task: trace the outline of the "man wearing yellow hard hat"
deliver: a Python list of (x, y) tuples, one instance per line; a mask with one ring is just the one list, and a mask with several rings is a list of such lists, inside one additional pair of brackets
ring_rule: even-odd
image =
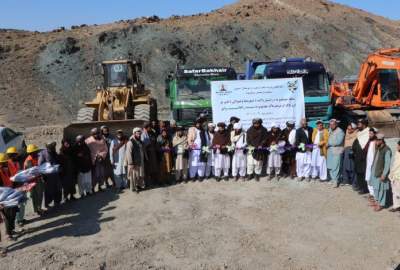
[[(14, 188), (13, 183), (10, 178), (12, 177), (12, 175), (9, 169), (8, 164), (8, 158), (7, 154), (3, 153), (0, 153), (0, 186), (3, 187)], [(17, 205), (16, 207), (8, 207), (3, 209), (2, 211), (5, 217), (6, 233), (9, 240), (14, 240), (15, 228), (15, 224), (16, 214), (18, 210), (18, 209)]]
[[(19, 154), (16, 147), (9, 147), (6, 152), (8, 157), (8, 167), (12, 177), (18, 173), (18, 172), (22, 170), (22, 166), (21, 166), (19, 158)], [(19, 205), (19, 210), (17, 213), (16, 221), (19, 226), (23, 226), (26, 220), (24, 219), (25, 213), (25, 202), (24, 202), (20, 204)]]
[[(42, 215), (44, 211), (42, 209), (43, 196), (44, 188), (43, 180), (42, 179), (38, 179), (35, 186), (34, 186), (30, 192), (30, 194), (32, 201), (34, 212), (40, 215)], [(24, 162), (24, 170), (28, 169), (35, 166), (38, 166), (39, 162), (39, 154), (40, 150), (37, 146), (33, 144), (29, 144), (26, 151), (28, 155)]]

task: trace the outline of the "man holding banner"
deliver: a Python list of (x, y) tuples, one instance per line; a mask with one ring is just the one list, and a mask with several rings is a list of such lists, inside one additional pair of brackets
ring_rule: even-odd
[(266, 152), (264, 148), (266, 148), (268, 131), (262, 124), (262, 120), (259, 118), (255, 118), (257, 119), (253, 119), (253, 125), (248, 129), (247, 134), (248, 155), (247, 158), (247, 173), (250, 181), (254, 176), (256, 181), (259, 181), (261, 174), (264, 161), (266, 157)]
[(309, 179), (311, 175), (311, 162), (312, 158), (311, 151), (312, 151), (311, 138), (313, 130), (312, 128), (308, 126), (307, 120), (304, 117), (301, 121), (301, 126), (296, 132), (296, 140), (295, 144), (297, 148), (296, 159), (296, 165), (298, 180), (302, 182), (305, 178)]

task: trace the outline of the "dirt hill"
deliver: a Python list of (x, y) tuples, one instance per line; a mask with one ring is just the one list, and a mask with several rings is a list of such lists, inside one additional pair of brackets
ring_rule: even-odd
[(231, 63), (239, 71), (243, 70), (245, 60), (250, 58), (257, 59), (270, 59), (285, 56), (310, 56), (322, 62), (339, 77), (351, 73), (356, 73), (359, 64), (366, 55), (378, 48), (400, 46), (400, 22), (390, 20), (359, 10), (321, 0), (243, 0), (236, 3), (208, 13), (184, 17), (175, 16), (161, 21), (157, 16), (93, 26), (82, 25), (70, 30), (60, 29), (45, 33), (9, 30), (0, 30), (0, 93), (1, 97), (0, 122), (17, 127), (65, 123), (73, 119), (82, 102), (93, 97), (95, 88), (100, 82), (100, 78), (95, 78), (92, 74), (93, 65), (103, 60), (124, 57), (141, 60), (145, 68), (145, 82), (153, 91), (165, 113), (168, 109), (168, 103), (164, 95), (164, 80), (167, 73), (173, 69), (178, 61), (188, 66), (205, 65), (227, 65)]

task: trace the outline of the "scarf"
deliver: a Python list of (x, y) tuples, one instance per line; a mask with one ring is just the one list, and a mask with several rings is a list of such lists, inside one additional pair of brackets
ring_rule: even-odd
[(367, 144), (369, 141), (369, 128), (365, 128), (364, 130), (358, 132), (357, 134), (357, 138), (362, 149), (364, 149)]
[(344, 145), (345, 148), (349, 147), (353, 147), (352, 146), (354, 142), (357, 138), (358, 134), (358, 131), (354, 131), (354, 132), (350, 134), (347, 130), (346, 133)]
[(222, 146), (226, 146), (230, 144), (230, 140), (228, 132), (225, 129), (224, 132), (218, 132), (214, 134), (214, 137), (212, 145), (214, 146), (217, 145)]

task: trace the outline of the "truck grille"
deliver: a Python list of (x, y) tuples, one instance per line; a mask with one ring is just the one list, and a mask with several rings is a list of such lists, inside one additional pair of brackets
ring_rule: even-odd
[(307, 118), (312, 118), (323, 117), (327, 115), (330, 104), (329, 102), (326, 102), (322, 103), (306, 103), (305, 106), (305, 113)]

